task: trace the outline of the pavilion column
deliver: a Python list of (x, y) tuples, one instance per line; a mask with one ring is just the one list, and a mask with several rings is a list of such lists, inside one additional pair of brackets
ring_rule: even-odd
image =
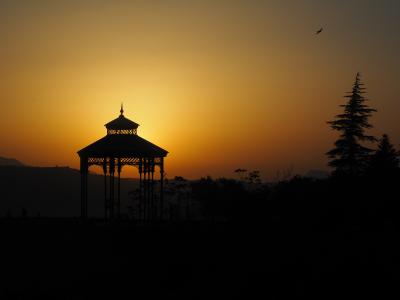
[(143, 170), (143, 162), (141, 157), (139, 160), (139, 195), (139, 210), (138, 219), (141, 219), (142, 215), (142, 198), (143, 186), (142, 188), (143, 180), (142, 176)]
[(148, 163), (146, 158), (144, 158), (144, 163), (143, 170), (144, 168), (143, 189), (143, 218), (146, 223), (147, 219), (147, 215), (148, 211), (147, 212), (148, 207), (147, 206), (148, 188), (147, 184), (148, 182), (147, 178), (148, 172)]
[(80, 162), (81, 183), (81, 219), (86, 220), (88, 215), (87, 210), (88, 212), (88, 161), (87, 157), (81, 157)]
[(117, 168), (118, 176), (118, 188), (117, 205), (117, 216), (119, 220), (121, 217), (121, 212), (120, 207), (121, 201), (120, 184), (120, 176), (122, 168), (121, 160), (122, 159), (118, 158), (118, 164)]
[(151, 161), (150, 169), (151, 173), (150, 191), (151, 198), (150, 196), (151, 205), (150, 203), (151, 209), (151, 218), (153, 221), (155, 216), (154, 197), (154, 171), (155, 167), (154, 162), (154, 158), (152, 158)]
[(110, 197), (109, 201), (110, 207), (110, 219), (113, 219), (114, 217), (114, 183), (115, 165), (115, 160), (114, 158), (110, 158), (109, 175), (110, 173)]
[(104, 219), (106, 220), (108, 217), (108, 208), (107, 191), (107, 159), (108, 158), (104, 157), (103, 165), (104, 181)]
[(147, 159), (147, 172), (146, 189), (147, 195), (146, 199), (147, 213), (147, 220), (150, 221), (151, 215), (150, 196), (151, 198), (150, 183), (150, 176), (151, 170), (150, 163), (150, 159)]
[(160, 159), (160, 218), (161, 222), (163, 220), (164, 202), (164, 159), (162, 156)]

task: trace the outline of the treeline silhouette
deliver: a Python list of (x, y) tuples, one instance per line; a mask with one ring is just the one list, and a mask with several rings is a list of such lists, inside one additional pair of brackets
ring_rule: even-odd
[(167, 215), (170, 221), (186, 221), (205, 220), (218, 223), (224, 222), (238, 223), (245, 227), (249, 224), (257, 224), (264, 227), (279, 225), (280, 228), (286, 227), (295, 229), (328, 231), (337, 230), (397, 230), (399, 225), (399, 219), (396, 212), (400, 206), (399, 200), (400, 190), (397, 185), (400, 179), (400, 170), (396, 169), (388, 173), (381, 173), (378, 177), (376, 173), (355, 177), (334, 177), (324, 180), (298, 176), (273, 184), (258, 183), (254, 184), (244, 181), (223, 178), (215, 179), (208, 177), (195, 181), (181, 180), (181, 185), (177, 189), (169, 190), (168, 196), (174, 199), (169, 198), (169, 211)]

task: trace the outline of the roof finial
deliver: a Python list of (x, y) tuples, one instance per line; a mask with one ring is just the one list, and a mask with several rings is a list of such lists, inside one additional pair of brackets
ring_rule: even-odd
[(120, 111), (121, 115), (122, 116), (124, 112), (123, 106), (123, 102), (121, 102), (121, 107)]

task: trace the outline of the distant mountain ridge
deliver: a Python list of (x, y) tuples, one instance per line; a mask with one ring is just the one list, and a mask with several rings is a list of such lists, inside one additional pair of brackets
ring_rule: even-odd
[(13, 158), (9, 158), (1, 157), (0, 155), (0, 166), (25, 166), (24, 164), (17, 160)]

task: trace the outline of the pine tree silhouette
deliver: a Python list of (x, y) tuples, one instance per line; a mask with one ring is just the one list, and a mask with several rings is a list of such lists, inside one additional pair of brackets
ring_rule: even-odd
[(394, 172), (399, 169), (400, 162), (399, 157), (400, 154), (394, 147), (390, 142), (388, 135), (384, 134), (379, 141), (378, 147), (374, 154), (373, 154), (371, 158), (370, 169), (371, 172), (377, 175), (388, 175)]
[(345, 96), (348, 100), (347, 104), (339, 105), (344, 108), (344, 113), (335, 116), (335, 120), (327, 122), (333, 130), (341, 132), (339, 139), (335, 143), (335, 148), (326, 153), (331, 160), (328, 164), (335, 169), (333, 174), (340, 175), (348, 175), (352, 176), (361, 174), (365, 169), (370, 154), (373, 150), (362, 145), (361, 142), (367, 141), (372, 142), (376, 141), (375, 137), (365, 134), (365, 130), (373, 127), (367, 120), (376, 110), (367, 106), (365, 103), (366, 100), (364, 96), (365, 90), (360, 80), (360, 73), (357, 73), (352, 92)]

